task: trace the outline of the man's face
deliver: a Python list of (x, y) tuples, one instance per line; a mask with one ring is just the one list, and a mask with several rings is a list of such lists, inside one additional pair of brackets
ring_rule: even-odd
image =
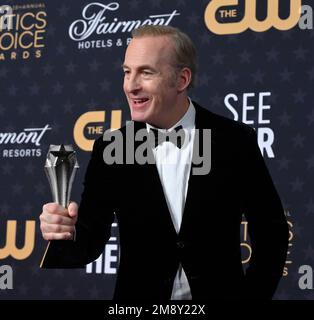
[(167, 121), (167, 117), (170, 117), (175, 107), (178, 94), (176, 83), (174, 64), (174, 49), (171, 40), (165, 36), (146, 36), (132, 39), (126, 51), (123, 67), (124, 71), (124, 83), (123, 87), (129, 104), (132, 120), (149, 123), (156, 126), (163, 127)]

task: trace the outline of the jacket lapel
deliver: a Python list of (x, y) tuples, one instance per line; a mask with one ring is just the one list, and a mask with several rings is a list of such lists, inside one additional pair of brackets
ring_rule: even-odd
[[(182, 222), (180, 230), (179, 235), (183, 234), (185, 229), (189, 229), (190, 221), (191, 220), (195, 210), (198, 210), (201, 205), (201, 201), (205, 200), (200, 198), (201, 191), (204, 187), (204, 181), (209, 182), (207, 176), (197, 175), (192, 173), (195, 168), (202, 166), (202, 164), (196, 165), (195, 153), (193, 151), (193, 157), (191, 165), (190, 174), (188, 182), (188, 187), (186, 199), (184, 208), (183, 213)], [(203, 129), (211, 129), (211, 119), (208, 118), (208, 113), (206, 112), (203, 116), (202, 108), (197, 104), (193, 101), (196, 113), (195, 114), (195, 128), (199, 133), (199, 154), (202, 155), (203, 153)], [(214, 144), (213, 136), (211, 136), (211, 144)], [(195, 140), (194, 143), (193, 150), (197, 150), (195, 148)], [(205, 187), (209, 187), (208, 183)]]
[[(177, 233), (174, 227), (168, 207), (162, 186), (156, 164), (136, 165), (141, 167), (140, 170), (143, 170), (144, 185), (149, 185), (152, 191), (152, 197), (151, 201), (152, 205), (160, 207), (161, 220), (162, 218), (166, 224), (170, 226), (171, 232), (173, 236), (177, 237)], [(204, 180), (209, 181), (204, 176), (192, 174), (192, 170), (203, 164), (197, 165), (194, 157), (193, 156), (189, 177), (187, 195), (183, 212), (181, 227), (179, 232), (179, 236), (183, 233), (186, 228), (189, 229), (189, 222), (192, 217), (194, 211), (197, 210), (197, 206), (202, 200), (200, 197), (200, 192), (204, 186), (203, 187)], [(211, 129), (211, 119), (208, 118), (208, 111), (203, 115), (202, 109), (198, 104), (193, 101), (196, 113), (195, 116), (195, 129), (199, 130), (199, 152), (202, 156), (203, 150), (202, 151), (203, 142), (202, 129)], [(146, 128), (146, 123), (134, 122), (135, 126), (135, 133), (140, 129)], [(212, 134), (211, 145), (215, 144)], [(140, 144), (142, 142), (135, 142), (135, 147)], [(194, 142), (194, 148), (195, 146), (195, 140)]]
[[(172, 235), (172, 236), (176, 237), (177, 235), (176, 231), (174, 227), (168, 207), (163, 189), (157, 168), (156, 163), (150, 164), (147, 163), (143, 165), (137, 164), (135, 160), (137, 168), (142, 173), (139, 175), (143, 180), (143, 186), (149, 186), (150, 190), (151, 199), (146, 199), (146, 201), (150, 206), (154, 206), (160, 213), (159, 219), (162, 219), (164, 224), (169, 227), (168, 229)], [(146, 129), (146, 124), (139, 122), (134, 122), (135, 135), (138, 130), (142, 129)], [(134, 145), (136, 149), (142, 142), (140, 141), (135, 141)]]

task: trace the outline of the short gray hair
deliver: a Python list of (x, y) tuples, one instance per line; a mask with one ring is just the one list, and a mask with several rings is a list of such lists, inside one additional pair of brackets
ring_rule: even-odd
[(176, 56), (175, 67), (181, 69), (186, 67), (190, 69), (192, 74), (191, 81), (188, 88), (196, 86), (195, 85), (197, 69), (197, 58), (196, 49), (192, 41), (189, 36), (181, 31), (177, 28), (169, 26), (153, 25), (145, 25), (131, 31), (133, 38), (138, 38), (146, 36), (167, 36), (171, 39), (173, 43)]

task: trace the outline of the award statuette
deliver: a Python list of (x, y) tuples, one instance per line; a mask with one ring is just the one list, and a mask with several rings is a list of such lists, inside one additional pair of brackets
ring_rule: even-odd
[[(68, 207), (70, 201), (70, 197), (72, 186), (76, 172), (79, 167), (76, 157), (76, 154), (71, 145), (62, 145), (50, 145), (48, 152), (46, 161), (45, 166), (45, 171), (49, 182), (52, 195), (54, 202), (59, 204), (66, 208)], [(49, 260), (48, 256), (49, 246), (52, 244), (49, 242), (40, 266), (43, 267), (47, 259)]]
[(65, 145), (51, 145), (48, 152), (45, 166), (45, 170), (50, 186), (53, 198), (53, 202), (55, 202), (67, 208), (70, 200), (70, 195), (74, 178), (77, 170), (79, 167), (76, 157), (75, 151), (71, 145)]

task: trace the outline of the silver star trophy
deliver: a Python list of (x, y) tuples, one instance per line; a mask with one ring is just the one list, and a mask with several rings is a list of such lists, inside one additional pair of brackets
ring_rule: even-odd
[(45, 166), (45, 170), (50, 186), (53, 198), (53, 202), (55, 202), (61, 205), (66, 208), (69, 205), (72, 186), (76, 172), (79, 167), (77, 160), (75, 151), (71, 145), (50, 145), (48, 152), (46, 161)]

